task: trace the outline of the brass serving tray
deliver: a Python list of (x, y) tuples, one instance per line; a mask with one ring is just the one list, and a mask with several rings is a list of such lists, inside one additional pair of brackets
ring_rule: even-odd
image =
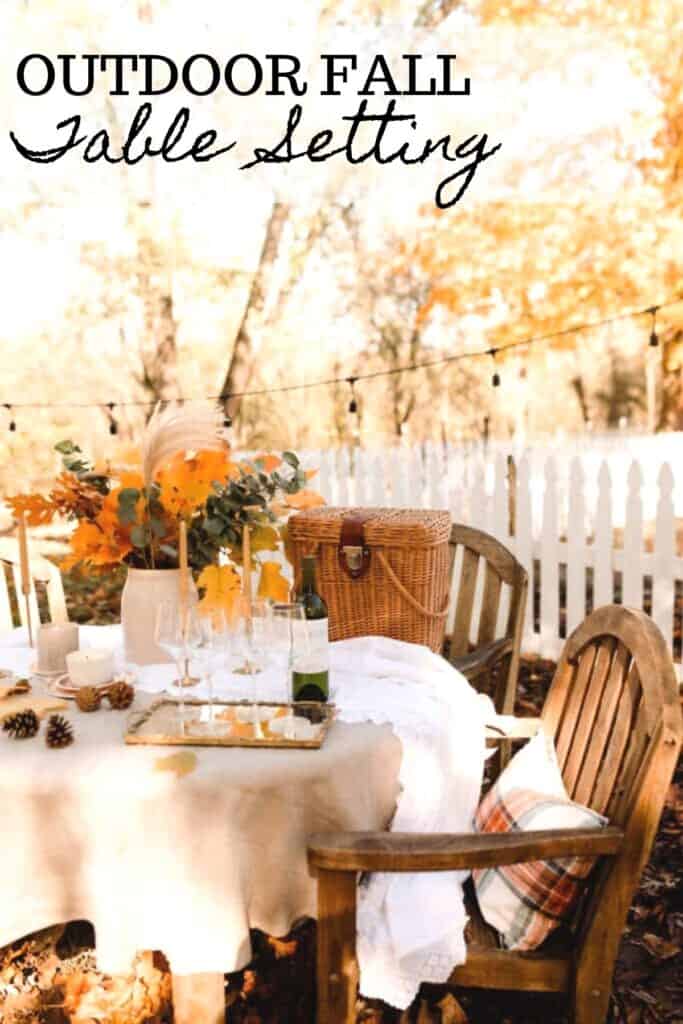
[(143, 709), (129, 715), (125, 740), (126, 744), (238, 747), (285, 749), (320, 749), (336, 713), (335, 705), (301, 701), (292, 703), (215, 700), (213, 704), (213, 722), (209, 721), (210, 707), (207, 701), (196, 698), (186, 699), (182, 732), (179, 727), (178, 700), (164, 696)]

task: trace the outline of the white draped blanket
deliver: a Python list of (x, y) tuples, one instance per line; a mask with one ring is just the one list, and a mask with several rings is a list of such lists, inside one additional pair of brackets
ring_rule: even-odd
[[(305, 866), (305, 839), (310, 830), (382, 828), (397, 801), (392, 826), (396, 831), (439, 832), (469, 831), (479, 794), (485, 755), (484, 727), (494, 710), (447, 662), (422, 647), (376, 636), (332, 644), (332, 688), (341, 723), (373, 723), (384, 730), (334, 728), (322, 752), (293, 752), (197, 750), (198, 768), (184, 779), (154, 770), (154, 761), (173, 749), (122, 747), (123, 718), (107, 711), (88, 716), (73, 712), (80, 741), (66, 751), (48, 752), (40, 739), (18, 743), (0, 735), (0, 806), (4, 806), (2, 869), (6, 895), (0, 943), (56, 921), (45, 913), (90, 917), (98, 930), (99, 956), (105, 968), (122, 970), (135, 948), (163, 948), (177, 973), (236, 970), (249, 960), (248, 925), (283, 934), (295, 916), (315, 911), (315, 888)], [(358, 944), (362, 993), (402, 1008), (411, 1002), (421, 981), (442, 982), (465, 957), (462, 872), (417, 875), (374, 875), (362, 885), (359, 897)], [(0, 664), (26, 673), (33, 657), (18, 631), (0, 640)], [(171, 666), (149, 666), (140, 672), (138, 688), (155, 694), (167, 688), (173, 675)], [(121, 647), (119, 627), (83, 627), (81, 645)], [(247, 685), (254, 698), (283, 699), (283, 683), (265, 673)], [(216, 695), (246, 696), (244, 676), (216, 685)], [(12, 877), (21, 877), (13, 900)], [(268, 834), (278, 835), (268, 850)]]

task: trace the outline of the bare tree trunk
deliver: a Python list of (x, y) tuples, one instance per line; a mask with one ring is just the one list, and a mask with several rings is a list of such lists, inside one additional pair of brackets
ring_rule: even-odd
[(676, 331), (673, 335), (664, 339), (662, 357), (662, 381), (661, 398), (657, 430), (681, 430), (683, 426), (683, 331)]
[(246, 389), (251, 375), (252, 363), (253, 340), (257, 327), (257, 322), (265, 307), (271, 275), (276, 259), (284, 227), (289, 216), (290, 206), (277, 201), (273, 206), (265, 234), (258, 265), (253, 278), (249, 295), (235, 340), (230, 361), (221, 390), (224, 412), (234, 421), (238, 418), (241, 402), (240, 393)]
[(144, 310), (144, 336), (141, 348), (142, 372), (140, 382), (153, 401), (165, 401), (177, 397), (177, 370), (176, 325), (174, 314), (170, 274), (166, 274), (159, 266), (159, 260), (151, 240), (143, 237), (139, 243), (139, 266), (138, 277), (140, 294)]

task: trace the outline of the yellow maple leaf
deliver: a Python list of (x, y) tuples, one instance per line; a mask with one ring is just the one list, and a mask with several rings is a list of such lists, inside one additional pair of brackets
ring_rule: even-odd
[[(265, 524), (250, 525), (250, 550), (252, 555), (262, 551), (274, 551), (278, 549), (279, 543), (279, 535), (277, 529), (273, 526)], [(227, 549), (233, 562), (240, 565), (243, 563), (242, 544), (227, 544)], [(252, 556), (251, 561), (252, 567), (256, 564)]]
[(203, 569), (197, 580), (198, 587), (204, 591), (200, 606), (203, 611), (210, 612), (215, 609), (225, 610), (229, 615), (233, 614), (238, 605), (241, 593), (241, 579), (233, 565), (216, 566), (210, 564)]
[(305, 489), (296, 493), (287, 495), (284, 499), (286, 505), (290, 508), (297, 510), (302, 510), (325, 505), (326, 503), (323, 497), (315, 491)]
[(270, 599), (276, 602), (285, 602), (289, 600), (290, 583), (282, 574), (281, 565), (273, 561), (266, 561), (262, 563), (257, 593), (259, 599)]

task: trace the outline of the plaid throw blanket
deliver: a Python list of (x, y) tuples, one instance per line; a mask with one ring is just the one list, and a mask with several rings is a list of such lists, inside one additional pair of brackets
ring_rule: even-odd
[[(503, 946), (508, 949), (529, 950), (537, 948), (560, 923), (569, 919), (578, 901), (583, 885), (595, 862), (594, 858), (569, 857), (556, 860), (540, 861), (472, 871), (479, 905), (485, 920), (499, 932)], [(600, 826), (606, 820), (594, 811), (565, 799), (528, 789), (515, 789), (505, 792), (502, 776), (482, 800), (475, 815), (475, 830), (482, 833), (502, 833), (550, 828), (559, 829)]]

